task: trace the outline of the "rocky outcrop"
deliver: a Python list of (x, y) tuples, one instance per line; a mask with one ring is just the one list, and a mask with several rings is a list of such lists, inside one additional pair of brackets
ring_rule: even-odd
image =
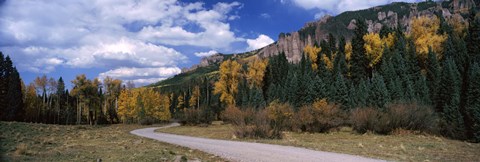
[(213, 64), (218, 63), (224, 60), (224, 55), (218, 53), (207, 57), (203, 57), (200, 62), (200, 64), (194, 65), (192, 67), (188, 68), (182, 68), (181, 71), (183, 73), (189, 72), (195, 70), (200, 67), (205, 67)]

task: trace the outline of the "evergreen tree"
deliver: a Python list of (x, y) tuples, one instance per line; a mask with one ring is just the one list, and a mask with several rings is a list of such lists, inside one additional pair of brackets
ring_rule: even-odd
[(448, 58), (444, 67), (443, 67), (441, 80), (436, 101), (437, 105), (437, 110), (440, 110), (442, 119), (441, 125), (444, 135), (455, 138), (462, 139), (464, 138), (465, 127), (463, 117), (459, 110), (460, 98), (460, 75), (457, 67), (455, 63), (452, 59)]
[(342, 108), (344, 108), (345, 110), (347, 103), (348, 105), (349, 91), (346, 82), (343, 76), (339, 73), (338, 73), (333, 86), (332, 93), (333, 91), (333, 96), (331, 96), (331, 97), (334, 102), (342, 104)]
[[(8, 89), (6, 97), (7, 103), (6, 112), (6, 116), (4, 119), (8, 121), (24, 121), (24, 114), (25, 114), (23, 97), (21, 85), (21, 80), (18, 72), (16, 68), (14, 66), (11, 73), (11, 74), (8, 78)], [(6, 60), (10, 60), (9, 59), (8, 55)]]
[(324, 82), (319, 75), (315, 76), (313, 83), (315, 95), (317, 99), (321, 99), (325, 98), (330, 95), (329, 94), (327, 90), (326, 85)]
[(61, 123), (60, 122), (61, 112), (61, 110), (62, 112), (65, 105), (65, 96), (66, 98), (65, 91), (65, 84), (62, 77), (61, 76), (58, 80), (57, 85), (57, 92), (55, 92), (57, 97), (56, 104), (57, 118), (57, 124)]
[[(435, 53), (431, 50), (429, 50), (428, 57), (426, 64), (426, 76), (428, 88), (429, 89), (430, 99), (431, 101), (435, 101), (436, 99), (436, 97), (441, 78), (441, 69), (439, 64)], [(439, 111), (441, 110), (437, 109), (438, 112), (441, 112)]]
[(249, 96), (249, 102), (250, 106), (258, 109), (259, 108), (264, 108), (266, 105), (263, 94), (262, 90), (258, 88), (254, 87), (248, 91), (250, 92)]
[(328, 38), (328, 46), (331, 53), (332, 53), (336, 51), (337, 51), (336, 44), (336, 42), (337, 44), (336, 39), (333, 35), (334, 34), (329, 33)]
[(469, 87), (468, 94), (467, 111), (469, 115), (471, 115), (473, 123), (472, 126), (472, 131), (474, 139), (476, 142), (480, 142), (480, 67), (478, 63), (475, 63), (472, 67), (470, 71), (469, 85), (472, 85)]
[(385, 108), (386, 104), (390, 102), (390, 96), (386, 87), (383, 77), (379, 74), (375, 73), (373, 76), (372, 81), (371, 90), (368, 96), (369, 96), (367, 100), (367, 105), (372, 106), (379, 108), (383, 110)]
[(347, 76), (348, 72), (348, 67), (346, 62), (345, 49), (345, 39), (343, 36), (340, 40), (339, 45), (339, 49), (334, 61), (334, 66), (333, 73), (335, 74), (340, 73), (344, 76)]
[(2, 52), (0, 50), (0, 120), (4, 119), (3, 118), (7, 103), (5, 102), (7, 102), (6, 98), (8, 82), (7, 81), (6, 64), (4, 56)]
[(371, 90), (371, 85), (369, 81), (367, 80), (361, 79), (356, 89), (354, 98), (354, 105), (358, 107), (363, 107), (368, 106), (368, 104), (367, 100), (369, 99), (369, 95)]
[(418, 102), (425, 105), (431, 105), (431, 100), (429, 92), (431, 92), (430, 91), (427, 85), (427, 80), (425, 76), (421, 75), (420, 74), (420, 79), (416, 82), (415, 91), (416, 89), (417, 102)]
[(359, 81), (367, 76), (367, 63), (365, 54), (366, 52), (364, 48), (365, 40), (364, 42), (363, 36), (368, 33), (367, 32), (367, 26), (364, 20), (360, 19), (358, 19), (356, 25), (357, 26), (354, 32), (354, 36), (352, 40), (352, 45), (351, 66), (351, 77), (354, 83), (359, 83)]
[(480, 54), (478, 54), (480, 50), (480, 18), (476, 17), (477, 13), (476, 9), (473, 6), (470, 11), (468, 19), (469, 19), (469, 23), (468, 30), (466, 38), (467, 49), (469, 57), (472, 62), (480, 62)]

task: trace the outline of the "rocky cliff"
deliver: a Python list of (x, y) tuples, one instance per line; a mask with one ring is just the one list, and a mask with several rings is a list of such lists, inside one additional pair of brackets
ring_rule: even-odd
[(386, 25), (392, 28), (395, 28), (399, 25), (408, 32), (410, 31), (410, 23), (412, 18), (420, 16), (432, 16), (438, 13), (440, 13), (447, 19), (454, 17), (462, 17), (461, 14), (466, 13), (476, 4), (474, 0), (452, 0), (454, 1), (434, 2), (408, 3), (393, 3), (388, 5), (376, 7), (364, 10), (346, 12), (334, 17), (328, 15), (316, 21), (307, 23), (303, 28), (295, 32), (279, 35), (278, 41), (259, 50), (257, 54), (261, 57), (269, 57), (284, 52), (290, 62), (298, 62), (301, 58), (305, 45), (311, 45), (316, 42), (319, 42), (326, 39), (329, 33), (331, 33), (338, 38), (342, 35), (348, 39), (352, 37), (355, 24), (357, 19), (363, 19), (367, 22), (369, 32), (379, 32), (383, 25)]

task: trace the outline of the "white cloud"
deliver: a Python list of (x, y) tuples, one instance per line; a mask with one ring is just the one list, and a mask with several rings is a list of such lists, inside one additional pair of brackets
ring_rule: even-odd
[(419, 2), (423, 0), (291, 0), (295, 3), (294, 4), (305, 9), (310, 10), (314, 9), (323, 11), (324, 12), (328, 14), (332, 14), (334, 15), (347, 11), (349, 11), (365, 9), (376, 6), (390, 3), (399, 1), (408, 2)]
[(101, 73), (99, 74), (100, 78), (104, 78), (108, 76), (115, 78), (119, 78), (126, 79), (141, 77), (166, 77), (174, 75), (180, 73), (181, 71), (182, 70), (177, 67), (166, 67), (146, 68), (138, 68), (122, 67), (117, 69), (106, 71), (108, 72)]
[(193, 53), (196, 55), (194, 56), (201, 57), (207, 57), (218, 53), (218, 52), (214, 50), (211, 50), (207, 52), (199, 52)]
[(271, 15), (267, 13), (262, 13), (261, 15), (260, 13), (260, 17), (267, 19), (271, 18)]
[(239, 19), (238, 10), (244, 6), (240, 2), (218, 3), (212, 6), (207, 6), (203, 3), (199, 2), (192, 3), (175, 0), (90, 0), (63, 1), (37, 0), (35, 1), (5, 1), (0, 8), (0, 47), (14, 59), (20, 71), (29, 71), (39, 73), (46, 73), (53, 72), (59, 67), (108, 69), (103, 75), (114, 74), (121, 78), (126, 78), (114, 72), (127, 68), (139, 71), (149, 69), (150, 76), (140, 76), (143, 78), (128, 78), (140, 82), (145, 82), (168, 77), (176, 73), (161, 76), (151, 72), (151, 68), (157, 68), (170, 67), (178, 69), (177, 65), (186, 61), (188, 58), (171, 46), (183, 46), (206, 47), (217, 49), (230, 49), (233, 42), (244, 41), (244, 39), (237, 37), (230, 27), (229, 21)]
[(246, 41), (248, 45), (247, 50), (247, 51), (254, 50), (264, 47), (274, 42), (274, 40), (269, 37), (265, 35), (262, 34), (257, 37), (259, 38), (253, 39), (247, 39)]

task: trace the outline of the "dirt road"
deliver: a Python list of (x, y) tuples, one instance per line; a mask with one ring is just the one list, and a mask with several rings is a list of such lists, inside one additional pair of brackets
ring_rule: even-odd
[(353, 161), (357, 162), (378, 161), (383, 161), (358, 156), (343, 154), (310, 150), (308, 149), (289, 146), (244, 142), (221, 140), (210, 139), (162, 133), (156, 133), (154, 130), (168, 127), (179, 126), (177, 122), (164, 127), (160, 127), (140, 129), (129, 132), (135, 135), (153, 139), (164, 142), (186, 147), (203, 151), (208, 153), (213, 154), (232, 161), (258, 161), (273, 162), (286, 161), (290, 162), (297, 161), (336, 161), (342, 162)]

